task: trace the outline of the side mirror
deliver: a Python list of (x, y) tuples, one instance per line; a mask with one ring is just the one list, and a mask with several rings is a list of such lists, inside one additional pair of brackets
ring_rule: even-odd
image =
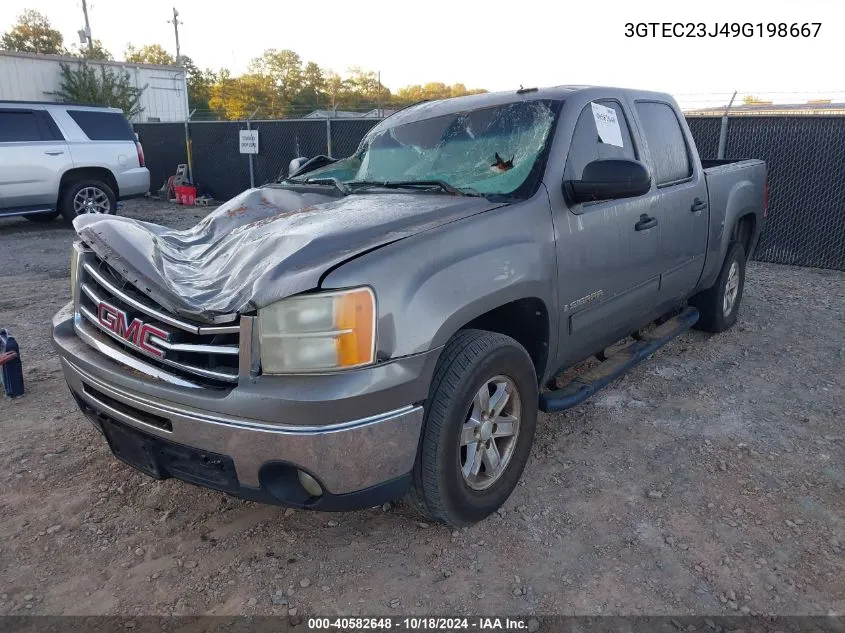
[(290, 177), (294, 175), (298, 171), (307, 163), (309, 159), (305, 157), (297, 157), (290, 161), (288, 171), (288, 176)]
[(651, 178), (647, 167), (639, 161), (628, 159), (603, 159), (590, 162), (584, 168), (581, 180), (572, 180), (563, 182), (565, 194), (574, 202), (585, 202), (616, 199), (639, 196), (649, 192), (651, 184)]

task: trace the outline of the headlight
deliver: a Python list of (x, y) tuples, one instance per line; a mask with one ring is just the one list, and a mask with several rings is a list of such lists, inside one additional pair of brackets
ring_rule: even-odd
[(357, 288), (348, 290), (290, 297), (258, 310), (258, 319), (262, 367), (263, 372), (269, 374), (297, 373), (351, 368), (372, 363), (375, 357), (375, 323), (376, 313), (374, 292), (368, 288)]

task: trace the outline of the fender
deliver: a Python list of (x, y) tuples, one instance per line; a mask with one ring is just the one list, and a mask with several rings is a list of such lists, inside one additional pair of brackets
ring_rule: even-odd
[(378, 305), (377, 354), (381, 360), (419, 353), (443, 346), (464, 325), (489, 311), (521, 298), (537, 298), (549, 307), (550, 350), (556, 349), (557, 330), (555, 250), (550, 208), (543, 189), (528, 201), (491, 210), (384, 246), (345, 263), (325, 277), (320, 287), (333, 289), (367, 284), (375, 290)]
[[(716, 187), (711, 187), (709, 191), (711, 212), (720, 209), (725, 209), (723, 218), (711, 217), (706, 263), (697, 289), (709, 288), (716, 280), (727, 252), (738, 219), (748, 214), (754, 214), (756, 218), (755, 235), (751, 237), (753, 244), (762, 226), (761, 211), (763, 204), (763, 183), (756, 183), (746, 178), (747, 170), (742, 169), (720, 171), (717, 183), (722, 183), (732, 173), (738, 180), (725, 190), (719, 192)], [(754, 161), (754, 166), (763, 165), (762, 161)]]

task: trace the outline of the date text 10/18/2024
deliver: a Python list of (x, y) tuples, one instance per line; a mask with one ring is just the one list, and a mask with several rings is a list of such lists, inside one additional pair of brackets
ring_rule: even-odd
[(822, 23), (818, 22), (804, 23), (736, 23), (716, 23), (708, 24), (701, 22), (641, 22), (639, 23), (625, 23), (624, 37), (655, 38), (659, 37), (666, 38), (742, 37), (781, 38), (818, 38)]
[(375, 631), (384, 630), (407, 631), (469, 631), (473, 630), (486, 631), (525, 631), (529, 633), (538, 628), (538, 622), (532, 618), (484, 617), (375, 617), (371, 618), (359, 617), (343, 617), (323, 618), (317, 617), (307, 619), (308, 630), (345, 631)]

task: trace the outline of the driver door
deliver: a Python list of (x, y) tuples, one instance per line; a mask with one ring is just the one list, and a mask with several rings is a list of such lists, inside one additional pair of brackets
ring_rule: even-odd
[[(654, 217), (655, 198), (650, 192), (644, 196), (584, 203), (563, 202), (553, 213), (555, 223), (560, 312), (560, 354), (563, 366), (576, 363), (639, 328), (640, 320), (657, 304), (660, 278), (660, 227), (641, 220)], [(563, 180), (580, 180), (585, 166), (593, 160), (617, 158), (638, 159), (641, 152), (634, 143), (628, 121), (632, 120), (621, 103), (609, 98), (586, 103), (577, 120), (563, 173)], [(598, 130), (592, 103), (614, 109), (622, 141), (603, 142)]]

